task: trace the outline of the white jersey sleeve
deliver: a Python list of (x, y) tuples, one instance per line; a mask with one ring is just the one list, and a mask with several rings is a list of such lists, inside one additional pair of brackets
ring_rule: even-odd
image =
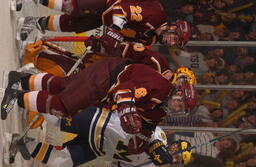
[[(110, 166), (113, 167), (134, 167), (139, 165), (141, 167), (156, 167), (151, 161), (149, 157), (145, 152), (140, 154), (136, 154), (130, 155), (128, 152), (128, 143), (132, 135), (125, 133), (120, 126), (120, 124), (119, 117), (117, 117), (113, 114), (109, 123), (108, 124), (106, 131), (107, 131), (104, 142), (104, 145), (109, 147), (105, 147), (105, 149), (107, 157), (111, 158), (112, 160)], [(160, 127), (156, 127), (156, 128), (152, 136), (151, 140), (158, 139), (162, 141), (166, 146), (167, 144), (167, 138), (164, 132)]]

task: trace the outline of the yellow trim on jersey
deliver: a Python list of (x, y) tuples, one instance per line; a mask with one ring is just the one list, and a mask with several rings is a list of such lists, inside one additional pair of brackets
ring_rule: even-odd
[[(120, 45), (124, 45), (125, 46), (123, 50), (122, 55), (123, 58), (127, 56), (126, 55), (130, 45), (128, 42), (124, 42)], [(122, 33), (123, 28), (121, 31)]]
[[(93, 142), (95, 143), (92, 143), (94, 146), (96, 150), (100, 157), (101, 156), (105, 154), (103, 151), (103, 144), (101, 149), (101, 141), (104, 140), (104, 136), (102, 136), (102, 131), (106, 129), (107, 123), (109, 121), (108, 117), (109, 119), (109, 114), (111, 114), (108, 109), (103, 108), (98, 119), (93, 122), (97, 122), (96, 123), (96, 127), (95, 125), (94, 130)], [(95, 123), (91, 123), (93, 124)]]
[(147, 122), (151, 122), (151, 119), (145, 117), (141, 115), (140, 116), (143, 120)]
[(124, 97), (126, 98), (121, 98), (116, 101), (117, 104), (124, 102), (129, 102), (133, 101), (134, 103), (134, 99), (131, 97)]
[(116, 94), (117, 95), (126, 93), (130, 93), (133, 92), (129, 89), (121, 89), (117, 91)]
[(102, 113), (96, 125), (95, 132), (94, 140), (96, 147), (97, 151), (101, 154), (104, 155), (104, 154), (100, 149), (100, 144), (101, 138), (104, 136), (101, 136), (102, 129), (107, 117), (107, 113), (108, 114), (106, 111), (102, 111)]
[(155, 28), (152, 24), (151, 25), (148, 21), (145, 25), (151, 29), (151, 30), (155, 30)]
[(158, 104), (162, 103), (162, 101), (156, 98), (151, 98), (150, 102), (151, 101), (152, 101)]
[(122, 7), (120, 5), (116, 5), (112, 8), (115, 9), (121, 9), (122, 11)]
[(123, 14), (113, 14), (113, 16), (124, 17), (126, 16)]
[(156, 64), (157, 68), (157, 73), (158, 71), (161, 75), (161, 70), (162, 72), (160, 64), (154, 57), (149, 58)]
[(103, 12), (102, 17), (102, 21), (103, 25), (105, 25), (104, 18), (105, 15), (111, 11), (116, 4), (122, 1), (123, 0), (117, 0), (116, 2), (111, 5), (108, 9)]

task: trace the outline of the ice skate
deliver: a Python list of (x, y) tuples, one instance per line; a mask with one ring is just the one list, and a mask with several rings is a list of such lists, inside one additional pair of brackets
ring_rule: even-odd
[(7, 118), (8, 113), (13, 109), (14, 105), (17, 100), (18, 92), (22, 92), (19, 90), (14, 89), (10, 88), (7, 88), (5, 91), (4, 97), (1, 104), (1, 118), (2, 120), (6, 120)]
[(37, 5), (39, 4), (41, 0), (32, 0), (36, 6)]
[[(12, 139), (9, 149), (9, 156), (6, 157), (9, 159), (9, 164), (11, 164), (15, 162), (15, 159), (17, 152), (20, 152), (22, 156), (25, 160), (29, 160), (31, 157), (31, 156), (26, 146), (26, 142), (27, 143), (34, 140), (34, 139), (26, 137), (27, 136), (22, 136), (18, 134), (14, 134), (12, 135)], [(8, 161), (7, 159), (6, 161)]]
[(18, 23), (17, 40), (19, 40), (23, 41), (27, 40), (28, 36), (35, 30), (39, 30), (40, 32), (44, 34), (45, 33), (45, 29), (44, 27), (46, 26), (42, 26), (39, 22), (39, 21), (41, 17), (37, 17), (30, 16), (26, 17), (21, 17), (18, 19)]
[(11, 0), (10, 9), (12, 11), (18, 12), (21, 11), (24, 1), (25, 0)]
[(18, 84), (18, 82), (22, 79), (21, 78), (26, 76), (30, 74), (26, 73), (18, 72), (14, 71), (11, 71), (8, 76), (8, 84), (6, 89), (5, 90), (4, 96), (1, 105), (1, 118), (2, 120), (6, 120), (8, 113), (12, 110), (15, 103), (16, 102), (18, 93), (23, 91), (17, 90), (19, 82)]
[(26, 3), (31, 3), (31, 1), (36, 5), (38, 5), (40, 2), (40, 0), (27, 0), (29, 1), (23, 0), (11, 0), (10, 6), (10, 10), (14, 12), (20, 12), (25, 4)]

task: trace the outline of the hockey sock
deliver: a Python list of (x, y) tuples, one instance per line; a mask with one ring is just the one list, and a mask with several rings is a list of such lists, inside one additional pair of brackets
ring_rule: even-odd
[(27, 75), (29, 76), (22, 77), (21, 80), (21, 85), (23, 90), (29, 90), (29, 78), (33, 75)]
[(43, 5), (48, 7), (49, 1), (50, 0), (39, 0), (39, 3)]
[(24, 92), (20, 92), (19, 94), (18, 92), (17, 99), (18, 99), (17, 102), (19, 107), (25, 108), (24, 103), (24, 97), (23, 99), (24, 95)]
[(60, 99), (57, 95), (50, 95), (48, 91), (42, 90), (44, 91), (32, 91), (24, 94), (23, 99), (24, 105), (27, 110), (32, 112), (47, 113), (51, 114), (52, 115), (63, 117), (68, 115), (66, 110)]
[(55, 31), (62, 32), (61, 28), (59, 27), (61, 27), (60, 24), (60, 19), (62, 15), (50, 15), (49, 17), (47, 27), (48, 25), (47, 29), (50, 31)]
[(45, 143), (38, 142), (32, 141), (34, 142), (30, 142), (26, 145), (32, 157), (36, 160), (40, 161), (44, 163), (47, 163), (50, 157), (52, 151), (54, 147), (52, 145)]
[[(46, 90), (50, 92), (51, 94), (55, 94), (60, 93), (60, 92), (63, 88), (62, 89), (61, 81), (62, 77), (58, 77), (51, 74), (43, 73), (39, 73), (41, 74), (36, 74), (29, 77), (29, 90), (33, 91), (38, 90)], [(23, 84), (26, 86), (27, 82)]]
[(67, 148), (66, 148), (59, 150), (54, 146), (51, 144), (33, 141), (34, 142), (29, 142), (26, 146), (28, 149), (31, 155), (34, 159), (42, 162), (50, 166), (54, 166), (58, 167), (62, 166), (65, 167), (69, 167), (74, 166), (71, 155)]
[(59, 10), (57, 11), (62, 11), (63, 4), (63, 0), (41, 0), (43, 5), (48, 7), (52, 9)]

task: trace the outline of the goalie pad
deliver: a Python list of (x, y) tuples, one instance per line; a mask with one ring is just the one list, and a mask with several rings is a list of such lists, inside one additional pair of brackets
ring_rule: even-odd
[[(41, 126), (44, 121), (44, 117), (43, 116), (39, 116), (37, 120), (32, 124), (31, 129), (37, 128)], [(35, 112), (28, 111), (27, 114), (27, 121), (26, 121), (28, 125), (31, 123), (34, 118), (39, 113)]]
[[(25, 47), (25, 52), (23, 59), (23, 64), (33, 63), (36, 68), (42, 72), (44, 72), (52, 74), (56, 76), (65, 76), (73, 66), (79, 58), (73, 56), (74, 54), (58, 46), (48, 42), (38, 41), (36, 43), (30, 44)], [(83, 69), (85, 64), (81, 63), (80, 63), (78, 67), (79, 70)]]

